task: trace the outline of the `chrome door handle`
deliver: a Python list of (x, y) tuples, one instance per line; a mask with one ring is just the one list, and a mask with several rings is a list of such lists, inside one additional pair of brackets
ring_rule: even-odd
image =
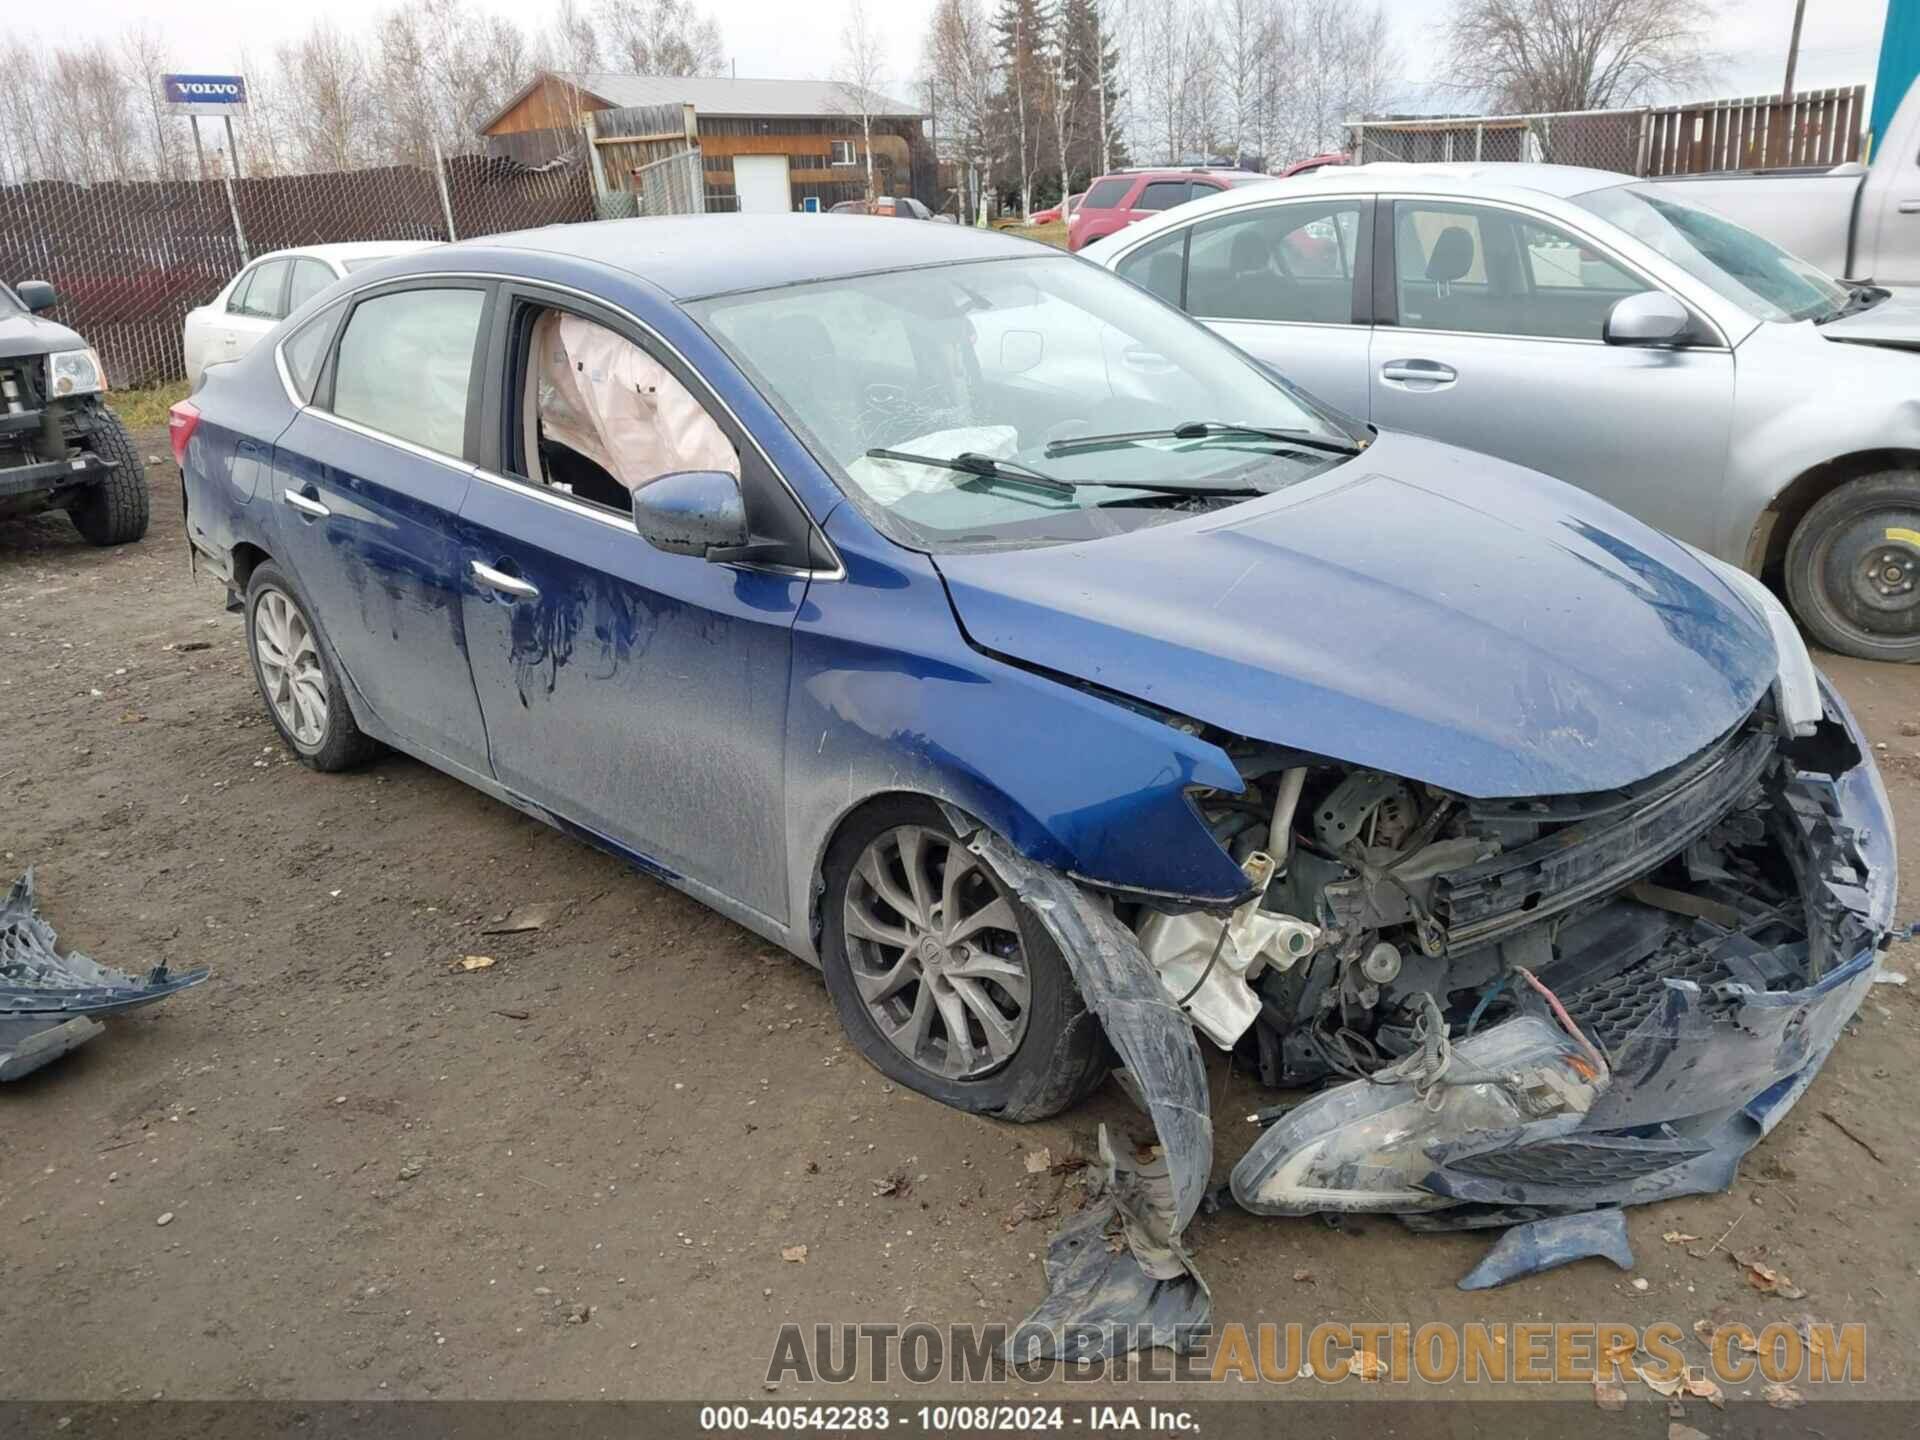
[(283, 501), (304, 514), (312, 518), (326, 518), (332, 514), (329, 508), (317, 500), (308, 497), (289, 488), (283, 490)]
[(1920, 213), (1920, 199), (1901, 201), (1897, 207), (1898, 213), (1905, 214), (1915, 214)]
[(1457, 379), (1457, 371), (1452, 367), (1436, 362), (1412, 360), (1394, 360), (1381, 365), (1381, 378), (1394, 381), (1421, 381), (1439, 383), (1449, 383)]
[(539, 594), (537, 587), (525, 580), (475, 560), (471, 562), (472, 574), (484, 584), (495, 591), (518, 598), (537, 598)]

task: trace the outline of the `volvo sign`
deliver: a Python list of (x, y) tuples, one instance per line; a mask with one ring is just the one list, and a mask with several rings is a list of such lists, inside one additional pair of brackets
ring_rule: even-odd
[(161, 77), (167, 104), (174, 113), (192, 115), (228, 115), (247, 106), (246, 81), (241, 75), (168, 74)]

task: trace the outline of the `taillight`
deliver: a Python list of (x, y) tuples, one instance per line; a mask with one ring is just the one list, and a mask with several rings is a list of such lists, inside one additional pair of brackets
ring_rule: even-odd
[(200, 419), (200, 412), (190, 400), (183, 400), (170, 407), (168, 426), (170, 442), (177, 464), (184, 468), (188, 445)]

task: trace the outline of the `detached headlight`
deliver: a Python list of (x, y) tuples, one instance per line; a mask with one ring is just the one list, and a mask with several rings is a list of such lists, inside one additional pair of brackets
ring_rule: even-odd
[(1773, 690), (1781, 717), (1796, 736), (1809, 736), (1825, 714), (1817, 673), (1800, 633), (1786, 608), (1759, 579), (1700, 550), (1687, 547), (1745, 600), (1751, 609), (1766, 622), (1772, 634), (1779, 662)]
[(50, 395), (55, 399), (82, 394), (103, 392), (108, 388), (104, 370), (95, 352), (88, 348), (50, 353), (48, 357), (48, 383)]

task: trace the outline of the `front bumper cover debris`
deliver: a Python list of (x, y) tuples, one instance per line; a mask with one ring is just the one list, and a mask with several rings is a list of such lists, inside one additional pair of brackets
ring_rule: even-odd
[(175, 975), (162, 963), (140, 979), (100, 964), (79, 951), (57, 952), (55, 930), (38, 915), (31, 868), (11, 888), (0, 908), (0, 1082), (18, 1079), (95, 1037), (103, 1028), (98, 1019), (149, 1004), (204, 981), (210, 973), (206, 967)]

